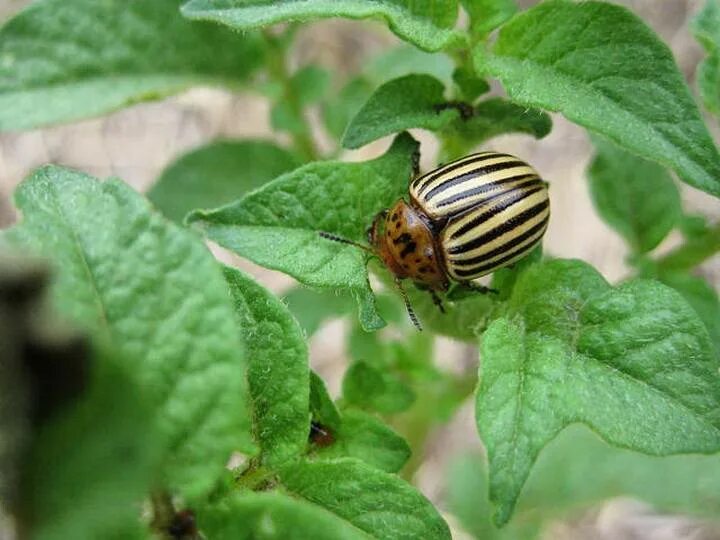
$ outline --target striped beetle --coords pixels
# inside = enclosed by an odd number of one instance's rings
[[[419,288],[429,290],[436,305],[444,311],[436,291],[447,291],[451,280],[467,287],[488,290],[471,283],[477,278],[509,265],[527,255],[540,241],[547,227],[550,213],[547,184],[530,165],[511,155],[494,152],[480,152],[455,160],[423,175],[414,174],[409,186],[409,202],[399,199],[393,207],[378,214],[367,233],[371,248],[327,233],[320,233],[325,238],[359,246],[379,257],[394,275],[414,324],[420,328],[400,281],[409,277]]]

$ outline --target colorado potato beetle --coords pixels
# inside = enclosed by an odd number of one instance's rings
[[[436,292],[448,290],[451,280],[465,286],[478,288],[472,280],[512,264],[526,255],[539,243],[547,228],[550,210],[547,184],[529,164],[509,154],[494,152],[480,152],[455,160],[423,175],[415,174],[409,185],[408,200],[400,199],[389,209],[377,214],[368,232],[370,248],[328,233],[321,233],[325,238],[356,245],[379,257],[393,274],[406,302],[409,314],[415,325],[419,325],[401,285],[401,280],[409,278],[420,288],[429,290],[436,304],[442,311],[442,304]]]

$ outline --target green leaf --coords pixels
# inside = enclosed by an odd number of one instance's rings
[[[340,294],[330,291],[318,291],[298,286],[289,291],[284,298],[288,308],[304,330],[308,337],[312,336],[326,320],[347,315],[353,308],[353,299],[344,294]]]
[[[253,411],[254,437],[260,446],[263,463],[271,464],[280,463],[304,453],[307,443],[309,408],[309,375],[307,346],[302,330],[283,303],[266,289],[238,270],[226,266],[223,273],[229,285],[240,327],[244,338],[248,360],[247,375]]]
[[[551,118],[545,112],[514,104],[502,98],[491,98],[476,104],[472,118],[465,120],[456,120],[452,125],[453,129],[469,144],[475,146],[493,137],[510,133],[525,133],[539,140],[549,134],[552,128]]]
[[[117,178],[102,182],[75,171],[57,167],[44,167],[20,185],[15,194],[16,205],[23,215],[22,223],[5,233],[6,239],[52,261],[57,275],[51,291],[58,309],[102,340],[110,342],[127,360],[128,369],[147,392],[164,442],[164,482],[191,498],[206,492],[221,474],[231,451],[251,448],[246,400],[244,355],[226,284],[214,259],[197,235],[170,223],[151,210],[149,203]]]
[[[405,464],[411,455],[411,450],[406,441],[385,424],[373,416],[362,411],[350,409],[344,409],[338,429],[333,430],[334,443],[330,445],[319,448],[315,451],[315,455],[322,459],[329,459],[345,457],[356,458],[378,469],[391,473],[399,471]]]
[[[297,2],[293,0],[256,0],[250,5],[244,0],[189,0],[182,8],[182,14],[192,19],[216,21],[242,31],[290,21],[303,21],[339,17],[354,19],[370,18],[383,20],[398,37],[428,51],[435,51],[457,44],[461,39],[461,34],[453,30],[457,16],[457,0],[427,0],[419,3],[409,0],[392,0],[380,3],[357,0],[315,0],[311,2]]]
[[[305,106],[312,105],[321,99],[327,90],[330,82],[330,72],[318,66],[312,65],[308,65],[294,73],[289,83],[293,93],[297,98],[300,105]]]
[[[450,465],[447,475],[447,485],[445,495],[447,508],[458,520],[463,529],[479,540],[537,540],[538,525],[530,519],[541,519],[546,516],[532,516],[525,521],[519,518],[513,520],[499,530],[492,522],[492,507],[488,498],[488,488],[487,471],[484,456],[468,454],[456,458]],[[556,493],[548,493],[548,498],[554,500]],[[522,504],[524,497],[518,501]],[[520,515],[520,508],[516,513]]]
[[[687,239],[692,239],[706,235],[709,231],[708,219],[704,215],[696,214],[683,214],[678,222],[677,227],[682,234]]]
[[[367,540],[371,538],[347,521],[335,515],[330,511],[305,501],[276,492],[235,494],[216,504],[201,510],[198,514],[198,521],[204,533],[213,540],[305,540],[310,538],[320,540]]]
[[[100,115],[138,102],[162,98],[195,85],[238,85],[259,65],[262,57],[259,41],[253,34],[242,36],[212,25],[191,23],[183,19],[178,11],[180,0],[103,0],[43,0],[32,4],[0,28],[0,130],[16,130]]]
[[[279,474],[281,483],[290,493],[327,509],[378,539],[451,539],[447,525],[429,501],[411,486],[396,476],[381,471],[359,461],[350,458],[331,461],[299,462],[282,467]]]
[[[718,456],[685,455],[661,457],[649,456],[607,445],[588,429],[581,426],[571,426],[564,430],[541,452],[519,500],[515,518],[499,531],[491,524],[486,467],[483,456],[467,455],[453,463],[449,475],[447,499],[449,510],[459,518],[464,528],[483,540],[518,540],[523,538],[536,539],[543,524],[553,520],[571,518],[581,511],[609,498],[627,496],[642,500],[665,512],[680,512],[700,516],[716,517],[720,509],[720,460]]]
[[[692,234],[686,235],[686,241],[678,247],[663,256],[657,260],[657,266],[662,273],[689,271],[707,259],[713,256],[720,251],[720,221],[711,227],[704,230],[697,230]]]
[[[474,59],[478,72],[488,73],[500,79],[512,100],[524,105],[562,112],[568,119],[606,137],[626,150],[674,170],[684,182],[720,197],[720,154],[709,135],[669,49],[641,20],[623,7],[593,0],[576,3],[565,0],[548,0],[522,13],[504,26],[491,52],[484,51],[484,44],[476,46]]]
[[[720,300],[716,291],[708,282],[701,278],[687,274],[671,272],[662,274],[658,277],[662,282],[679,292],[696,312],[705,325],[717,351],[720,351]]]
[[[461,0],[461,4],[470,16],[470,29],[471,33],[476,39],[480,39],[504,23],[514,15],[518,9],[515,0]]]
[[[364,252],[356,247],[330,241],[319,236],[318,231],[325,231],[358,241],[364,241],[365,232],[378,212],[388,207],[407,192],[407,184],[411,169],[411,157],[418,145],[408,134],[398,137],[385,155],[374,160],[359,163],[325,162],[312,163],[284,175],[234,203],[216,210],[190,214],[188,221],[202,227],[209,239],[263,266],[288,273],[308,286],[329,289],[347,289],[358,301],[365,329],[376,329],[384,324],[377,314],[368,281]]]
[[[429,293],[412,287],[408,287],[408,295],[412,305],[424,327],[438,334],[465,341],[475,341],[480,332],[486,327],[491,312],[496,302],[493,294],[473,293],[466,297],[455,299],[443,298],[443,305],[446,313],[441,312],[433,302]]]
[[[542,453],[521,500],[520,510],[543,508],[543,514],[548,515],[560,510],[592,505],[604,499],[620,496],[631,496],[647,502],[662,511],[687,513],[698,516],[716,516],[720,506],[718,491],[720,484],[720,456],[686,455],[660,457],[647,455],[607,445],[595,434],[583,426],[572,426],[559,435]],[[547,495],[550,490],[558,495],[551,500]],[[594,478],[592,482],[586,481],[590,477]]]
[[[340,426],[341,420],[340,414],[329,394],[322,378],[316,372],[310,371],[310,410],[312,415],[312,419],[330,428],[336,429]]]
[[[384,51],[372,58],[364,70],[365,75],[376,85],[382,84],[391,80],[412,74],[424,74],[429,75],[441,81],[447,86],[451,84],[454,67],[454,61],[445,53],[427,53],[405,42],[395,47]]]
[[[511,295],[518,278],[525,269],[531,265],[539,262],[543,260],[542,244],[539,244],[526,256],[512,265],[512,267],[504,267],[494,272],[491,281],[490,287],[498,292],[491,297],[497,300],[507,300]]]
[[[720,51],[709,56],[698,65],[697,77],[698,84],[702,98],[707,109],[716,115],[720,115]]]
[[[322,104],[322,114],[323,120],[328,131],[335,139],[341,139],[350,121],[357,113],[372,93],[373,87],[371,83],[364,77],[357,77],[348,82],[339,92],[336,96]]]
[[[444,127],[459,116],[458,110],[451,108],[439,109],[446,101],[443,96],[445,88],[440,81],[428,75],[411,74],[388,82],[378,88],[351,121],[343,137],[342,143],[344,148],[358,148],[379,138],[411,128],[421,128],[436,131]]]
[[[259,187],[277,176],[294,168],[299,164],[296,158],[286,150],[270,142],[248,140],[226,141],[216,141],[188,152],[166,168],[148,193],[148,198],[167,217],[178,223],[193,209],[216,207],[235,199],[254,189]]]
[[[471,102],[481,95],[489,91],[490,91],[490,85],[486,80],[478,76],[470,69],[464,66],[458,68],[454,71],[452,76],[455,83],[460,90],[464,99]]]
[[[342,391],[343,399],[348,403],[361,408],[388,414],[401,412],[411,406],[416,397],[412,389],[394,374],[363,361],[355,361],[347,370],[342,382]]]
[[[705,6],[692,22],[693,34],[707,52],[707,57],[698,68],[698,84],[701,95],[708,110],[716,114],[720,114],[720,2],[716,0],[707,0]]]
[[[140,505],[151,486],[158,463],[160,439],[154,429],[153,418],[144,396],[120,366],[119,359],[106,353],[96,354],[91,369],[89,389],[79,401],[43,426],[34,440],[24,472],[23,504],[31,519],[32,538],[43,539],[74,538],[109,538],[115,535],[122,537],[139,522]],[[52,373],[61,373],[60,368],[51,368]]]
[[[718,362],[706,330],[691,307],[675,291],[655,281],[637,280],[612,289],[592,267],[578,261],[557,260],[532,266],[520,275],[504,317],[495,320],[483,335],[481,351],[483,361],[476,403],[477,425],[488,452],[490,467],[490,499],[499,507],[494,519],[499,526],[508,521],[521,489],[540,450],[566,426],[577,421],[586,424],[612,444],[655,455],[665,455],[690,452],[709,453],[720,450],[720,380]]]
[[[598,212],[608,224],[623,236],[635,253],[645,253],[655,248],[679,222],[682,212],[679,192],[672,179],[664,168],[656,164],[634,156],[609,143],[595,139],[597,152],[589,168],[588,175],[593,202]]]

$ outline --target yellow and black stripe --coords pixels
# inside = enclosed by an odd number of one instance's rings
[[[540,241],[547,227],[549,216],[549,203],[547,186],[532,167],[513,156],[492,152],[483,152],[460,159],[416,179],[411,184],[409,190],[414,202],[433,220],[447,220],[439,238],[448,272],[453,279],[465,281],[490,273],[523,257]]]
[[[517,188],[521,187],[539,179],[535,170],[524,162],[510,155],[493,152],[485,152],[471,155],[450,163],[416,179],[410,184],[409,191],[411,196],[432,220],[456,216],[468,209],[485,203],[490,199]]]

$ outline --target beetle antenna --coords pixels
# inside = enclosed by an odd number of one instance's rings
[[[323,238],[340,243],[351,245],[359,248],[364,250],[373,255],[376,253],[369,247],[358,242],[353,241],[337,235],[323,231],[319,231],[318,234]]]
[[[405,289],[404,289],[400,280],[396,278],[395,282],[400,292],[404,302],[408,315],[416,329],[419,331],[423,330],[422,326],[419,321],[411,305]]]

